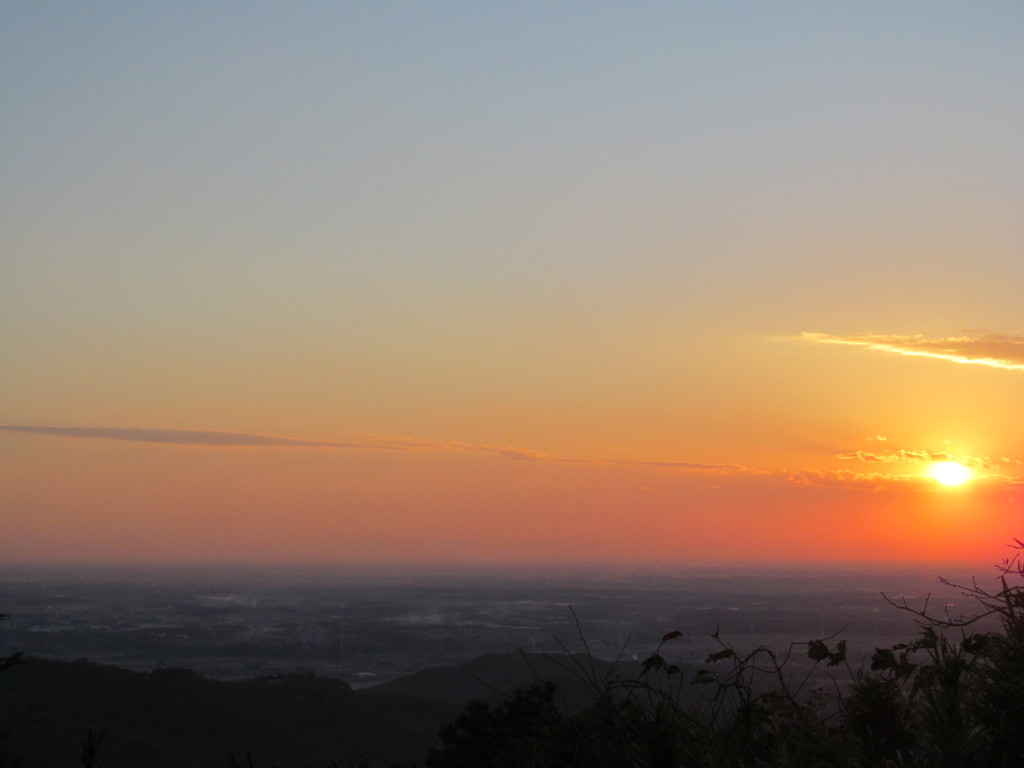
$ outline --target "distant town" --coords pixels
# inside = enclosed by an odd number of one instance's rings
[[[928,597],[930,607],[955,613],[960,595],[927,571],[710,570],[618,571],[596,569],[574,573],[481,572],[285,571],[84,570],[23,568],[4,570],[0,584],[0,611],[9,617],[0,624],[0,646],[5,654],[23,649],[33,656],[67,660],[83,659],[130,669],[187,668],[226,681],[295,671],[340,679],[359,689],[433,667],[458,664],[486,653],[520,650],[537,653],[588,652],[603,660],[644,658],[668,631],[681,632],[669,651],[678,662],[697,664],[719,647],[712,633],[739,650],[765,645],[783,650],[791,643],[836,635],[847,640],[852,659],[865,659],[872,650],[916,635],[915,615],[891,606],[882,595],[920,608]]]

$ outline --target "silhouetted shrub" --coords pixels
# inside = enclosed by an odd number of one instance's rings
[[[1015,539],[1013,556],[999,564],[999,591],[944,582],[978,603],[974,615],[956,619],[891,601],[898,609],[915,613],[922,629],[917,639],[875,651],[870,669],[851,669],[844,640],[830,647],[831,637],[795,644],[781,655],[762,645],[743,655],[714,635],[720,646],[698,669],[684,669],[667,661],[662,648],[681,634],[670,631],[632,679],[596,675],[584,662],[574,661],[578,675],[590,685],[595,703],[568,717],[554,706],[551,684],[519,691],[497,709],[475,701],[441,735],[444,745],[427,759],[428,768],[593,767],[822,768],[1024,768],[1024,543]],[[790,674],[789,663],[798,650],[813,664],[801,674]],[[831,668],[839,668],[845,675],[833,678],[831,689],[810,684]],[[995,621],[996,629],[971,632],[982,620]]]

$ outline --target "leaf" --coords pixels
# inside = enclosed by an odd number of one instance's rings
[[[712,671],[702,669],[698,671],[691,684],[699,684],[701,685],[715,682],[716,677]]]
[[[683,634],[680,631],[676,630],[668,633],[663,636],[662,641],[663,643],[678,638]]]
[[[921,638],[911,645],[912,650],[924,649],[934,649],[937,645],[938,641],[938,637],[933,627],[928,627],[922,634]]]
[[[814,661],[819,662],[827,658],[831,655],[825,643],[820,640],[811,640],[808,644],[808,657]]]
[[[988,644],[988,635],[977,633],[964,639],[962,643],[962,647],[965,652],[973,654],[981,653],[985,649]]]
[[[838,643],[836,651],[829,656],[828,666],[837,666],[846,659],[846,641],[844,639]]]
[[[731,649],[727,648],[709,655],[706,660],[706,663],[712,663],[726,658],[735,657],[735,652]]]
[[[876,671],[890,669],[896,668],[896,657],[892,650],[888,649],[876,649],[872,657],[871,669]]]
[[[649,673],[651,669],[660,670],[665,664],[665,659],[656,652],[642,662],[642,672],[645,674]]]

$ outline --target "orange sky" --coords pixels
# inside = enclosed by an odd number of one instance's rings
[[[771,6],[532,4],[472,7],[443,2],[427,6],[278,4],[231,10],[155,3],[135,8],[8,3],[0,12],[0,108],[0,355],[0,561],[754,562],[997,559],[1020,529],[1024,497],[1024,219],[1023,8],[1005,4],[775,4]],[[937,460],[958,460],[975,473],[966,485],[944,488],[928,472]]]

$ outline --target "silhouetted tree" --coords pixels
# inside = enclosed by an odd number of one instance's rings
[[[720,646],[698,669],[684,669],[667,661],[662,648],[680,635],[669,632],[631,680],[597,676],[577,661],[580,675],[592,685],[594,704],[570,717],[557,710],[551,684],[518,691],[498,708],[474,701],[441,735],[444,746],[428,757],[427,768],[479,768],[592,766],[745,768],[1024,768],[1024,542],[1014,539],[1014,554],[998,565],[1000,589],[993,591],[946,582],[977,602],[977,612],[957,620],[892,601],[897,608],[915,613],[922,629],[917,639],[875,651],[870,669],[851,669],[844,640],[830,646],[831,637],[793,644],[783,655],[763,646],[743,655],[714,635]],[[791,675],[787,665],[798,650],[813,663],[802,675]],[[811,684],[831,668],[841,668],[848,683],[834,677],[831,689]],[[985,619],[995,620],[996,629],[969,632]]]

